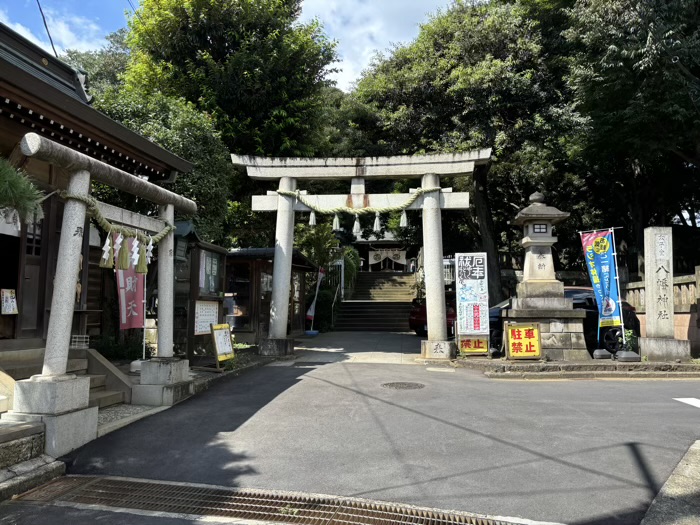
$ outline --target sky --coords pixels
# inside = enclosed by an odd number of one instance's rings
[[[428,20],[430,15],[450,5],[452,0],[304,0],[301,21],[308,21],[315,17],[320,20],[327,35],[338,42],[338,51],[341,61],[334,66],[343,70],[331,76],[344,91],[349,91],[376,52],[388,51],[392,45],[410,42],[417,36],[420,24]],[[132,10],[129,0],[40,0],[54,43],[59,53],[66,49],[75,49],[83,51],[98,49],[105,44],[104,36],[126,25],[127,19],[126,12]],[[0,21],[30,40],[50,51],[51,47],[36,0],[0,0]],[[131,0],[132,6],[138,6],[138,0]]]

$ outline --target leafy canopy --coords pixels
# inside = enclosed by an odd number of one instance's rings
[[[225,143],[235,153],[282,156],[308,156],[314,152],[313,136],[321,114],[319,94],[329,83],[326,77],[335,58],[335,44],[327,39],[317,21],[304,24],[297,22],[301,9],[301,0],[144,0],[130,23],[129,43],[134,51],[126,82],[146,93],[160,90],[167,94],[182,96],[213,116]]]

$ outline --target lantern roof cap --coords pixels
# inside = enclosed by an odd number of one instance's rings
[[[529,196],[530,205],[518,212],[513,224],[521,226],[528,222],[540,220],[548,222],[550,224],[556,224],[568,218],[570,213],[561,211],[555,207],[546,205],[544,201],[545,198],[543,193],[537,191]]]

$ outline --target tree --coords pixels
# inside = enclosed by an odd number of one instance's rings
[[[455,188],[472,192],[473,214],[462,214],[459,221],[449,221],[457,227],[444,235],[468,249],[478,248],[488,252],[491,301],[497,301],[504,295],[500,283],[499,246],[509,248],[518,234],[508,223],[535,189],[546,189],[549,203],[580,198],[585,201],[581,187],[568,184],[577,177],[570,171],[568,138],[574,135],[580,123],[559,87],[563,83],[550,68],[552,49],[546,49],[539,21],[530,17],[527,6],[508,3],[475,4],[457,0],[450,9],[434,16],[423,26],[415,42],[393,49],[389,57],[379,57],[359,81],[356,95],[359,100],[375,108],[380,119],[387,153],[456,152],[492,146],[494,161],[489,168],[476,171],[470,180],[454,179]],[[566,184],[566,194],[560,190]]]
[[[134,51],[127,76],[128,83],[148,93],[160,90],[166,94],[183,97],[212,115],[224,141],[233,153],[254,155],[293,156],[311,156],[314,151],[313,136],[321,114],[319,93],[329,82],[326,77],[335,58],[335,44],[327,39],[317,21],[304,24],[297,22],[301,9],[301,0],[144,0],[130,22],[129,42]]]
[[[588,121],[582,153],[589,161],[591,169],[590,185],[598,192],[607,191],[609,195],[606,204],[611,207],[617,204],[616,217],[629,221],[639,250],[643,245],[643,228],[652,223],[665,224],[675,216],[683,217],[683,209],[693,218],[700,202],[700,174],[698,167],[700,148],[700,4],[690,0],[579,0],[569,12],[571,27],[565,34],[575,50],[569,79],[577,108]]]
[[[108,88],[120,86],[122,82],[122,76],[126,69],[129,58],[129,50],[126,43],[127,29],[123,28],[106,36],[109,45],[95,51],[80,51],[69,49],[61,56],[62,60],[71,65],[85,71],[88,75],[88,88],[91,93],[98,96]]]
[[[226,147],[215,129],[211,118],[199,111],[190,102],[156,93],[144,98],[141,93],[126,89],[108,89],[95,103],[95,107],[122,124],[150,139],[166,149],[192,162],[195,168],[189,173],[180,175],[170,189],[195,201],[199,209],[194,219],[199,234],[208,242],[225,243],[226,235],[224,228],[227,209],[227,196],[235,191],[233,174],[234,170]],[[113,202],[117,200],[129,209],[135,209],[134,197],[119,194],[102,186],[100,195]]]

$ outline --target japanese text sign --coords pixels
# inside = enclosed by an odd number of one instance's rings
[[[619,295],[617,284],[617,274],[616,259],[614,251],[614,239],[612,230],[602,230],[581,234],[584,256],[595,295],[599,312],[599,327],[621,326],[621,317]]]
[[[521,323],[505,323],[507,355],[508,359],[540,359],[542,356],[541,350],[540,329],[539,323],[531,323],[527,324]]]
[[[460,354],[484,354],[488,352],[489,340],[487,337],[470,337],[466,336],[459,338],[459,346],[458,346]]]
[[[457,332],[459,336],[489,335],[488,284],[486,258],[486,253],[457,253],[455,257],[455,276],[457,319]]]
[[[1,310],[2,315],[9,315],[18,314],[17,301],[16,297],[16,293],[14,289],[2,289],[1,292],[2,312]]]
[[[229,324],[211,324],[211,330],[217,361],[221,361],[234,358],[234,351],[232,345],[232,337]]]

